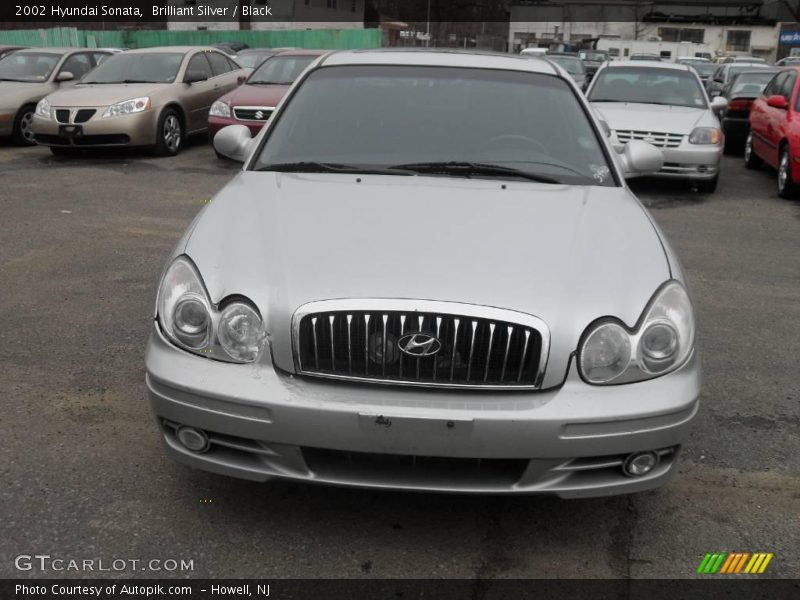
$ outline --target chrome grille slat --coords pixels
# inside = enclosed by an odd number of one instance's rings
[[[633,130],[616,130],[617,139],[624,144],[634,140],[647,141],[657,147],[664,148],[676,148],[680,146],[684,136],[683,134],[675,133],[660,132]]]
[[[540,388],[549,349],[549,332],[545,324],[535,317],[514,311],[446,302],[378,299],[366,300],[336,300],[315,302],[298,309],[293,318],[293,342],[298,374],[327,378],[434,387],[464,387],[478,389],[512,388],[517,389]],[[398,343],[404,336],[414,341],[428,336],[438,341],[432,346],[417,342],[406,351],[406,346]],[[318,321],[326,321],[329,327],[318,327]],[[436,348],[428,354],[429,347]]]

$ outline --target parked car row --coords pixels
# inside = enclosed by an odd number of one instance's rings
[[[10,137],[16,145],[47,145],[54,154],[61,155],[92,147],[153,147],[158,155],[177,155],[189,135],[208,132],[213,136],[224,124],[247,123],[254,133],[260,129],[296,77],[323,50],[286,50],[254,49],[241,52],[250,68],[244,67],[220,49],[208,47],[170,46],[135,50],[70,48],[10,49],[0,61],[0,136]],[[240,92],[232,96],[227,95],[238,87]]]

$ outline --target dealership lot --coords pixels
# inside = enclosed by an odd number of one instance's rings
[[[704,553],[718,551],[774,552],[768,575],[796,578],[800,572],[800,381],[796,359],[800,352],[800,203],[777,198],[773,172],[746,172],[741,159],[726,157],[717,194],[697,195],[676,184],[637,182],[636,189],[683,259],[694,294],[705,379],[702,407],[675,481],[659,491],[635,496],[578,501],[539,497],[506,498],[370,492],[277,482],[267,485],[238,481],[190,470],[164,459],[145,395],[143,349],[151,324],[157,280],[167,254],[198,210],[235,174],[237,166],[217,159],[209,146],[197,142],[175,159],[158,159],[141,152],[99,153],[64,160],[52,157],[46,149],[0,146],[0,330],[5,461],[0,464],[4,516],[0,531],[0,576],[87,575],[79,572],[16,571],[13,558],[20,554],[48,554],[65,558],[192,559],[195,577],[691,577]],[[124,575],[165,575],[127,571]]]

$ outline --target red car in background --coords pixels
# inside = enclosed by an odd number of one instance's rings
[[[800,67],[788,67],[775,75],[765,88],[763,92],[753,103],[750,110],[749,131],[745,144],[744,156],[747,168],[757,168],[764,163],[776,169],[779,195],[784,198],[795,197],[800,191],[800,96],[798,90]]]
[[[210,108],[208,120],[208,131],[212,141],[217,132],[226,126],[238,124],[247,126],[254,136],[259,132],[294,81],[316,58],[325,54],[326,50],[299,50],[284,51],[268,59],[252,72],[245,83],[217,100]]]

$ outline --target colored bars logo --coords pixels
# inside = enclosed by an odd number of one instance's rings
[[[734,552],[730,553],[721,552],[717,553],[706,553],[696,572],[700,574],[762,574],[773,557],[773,553],[760,553]]]

